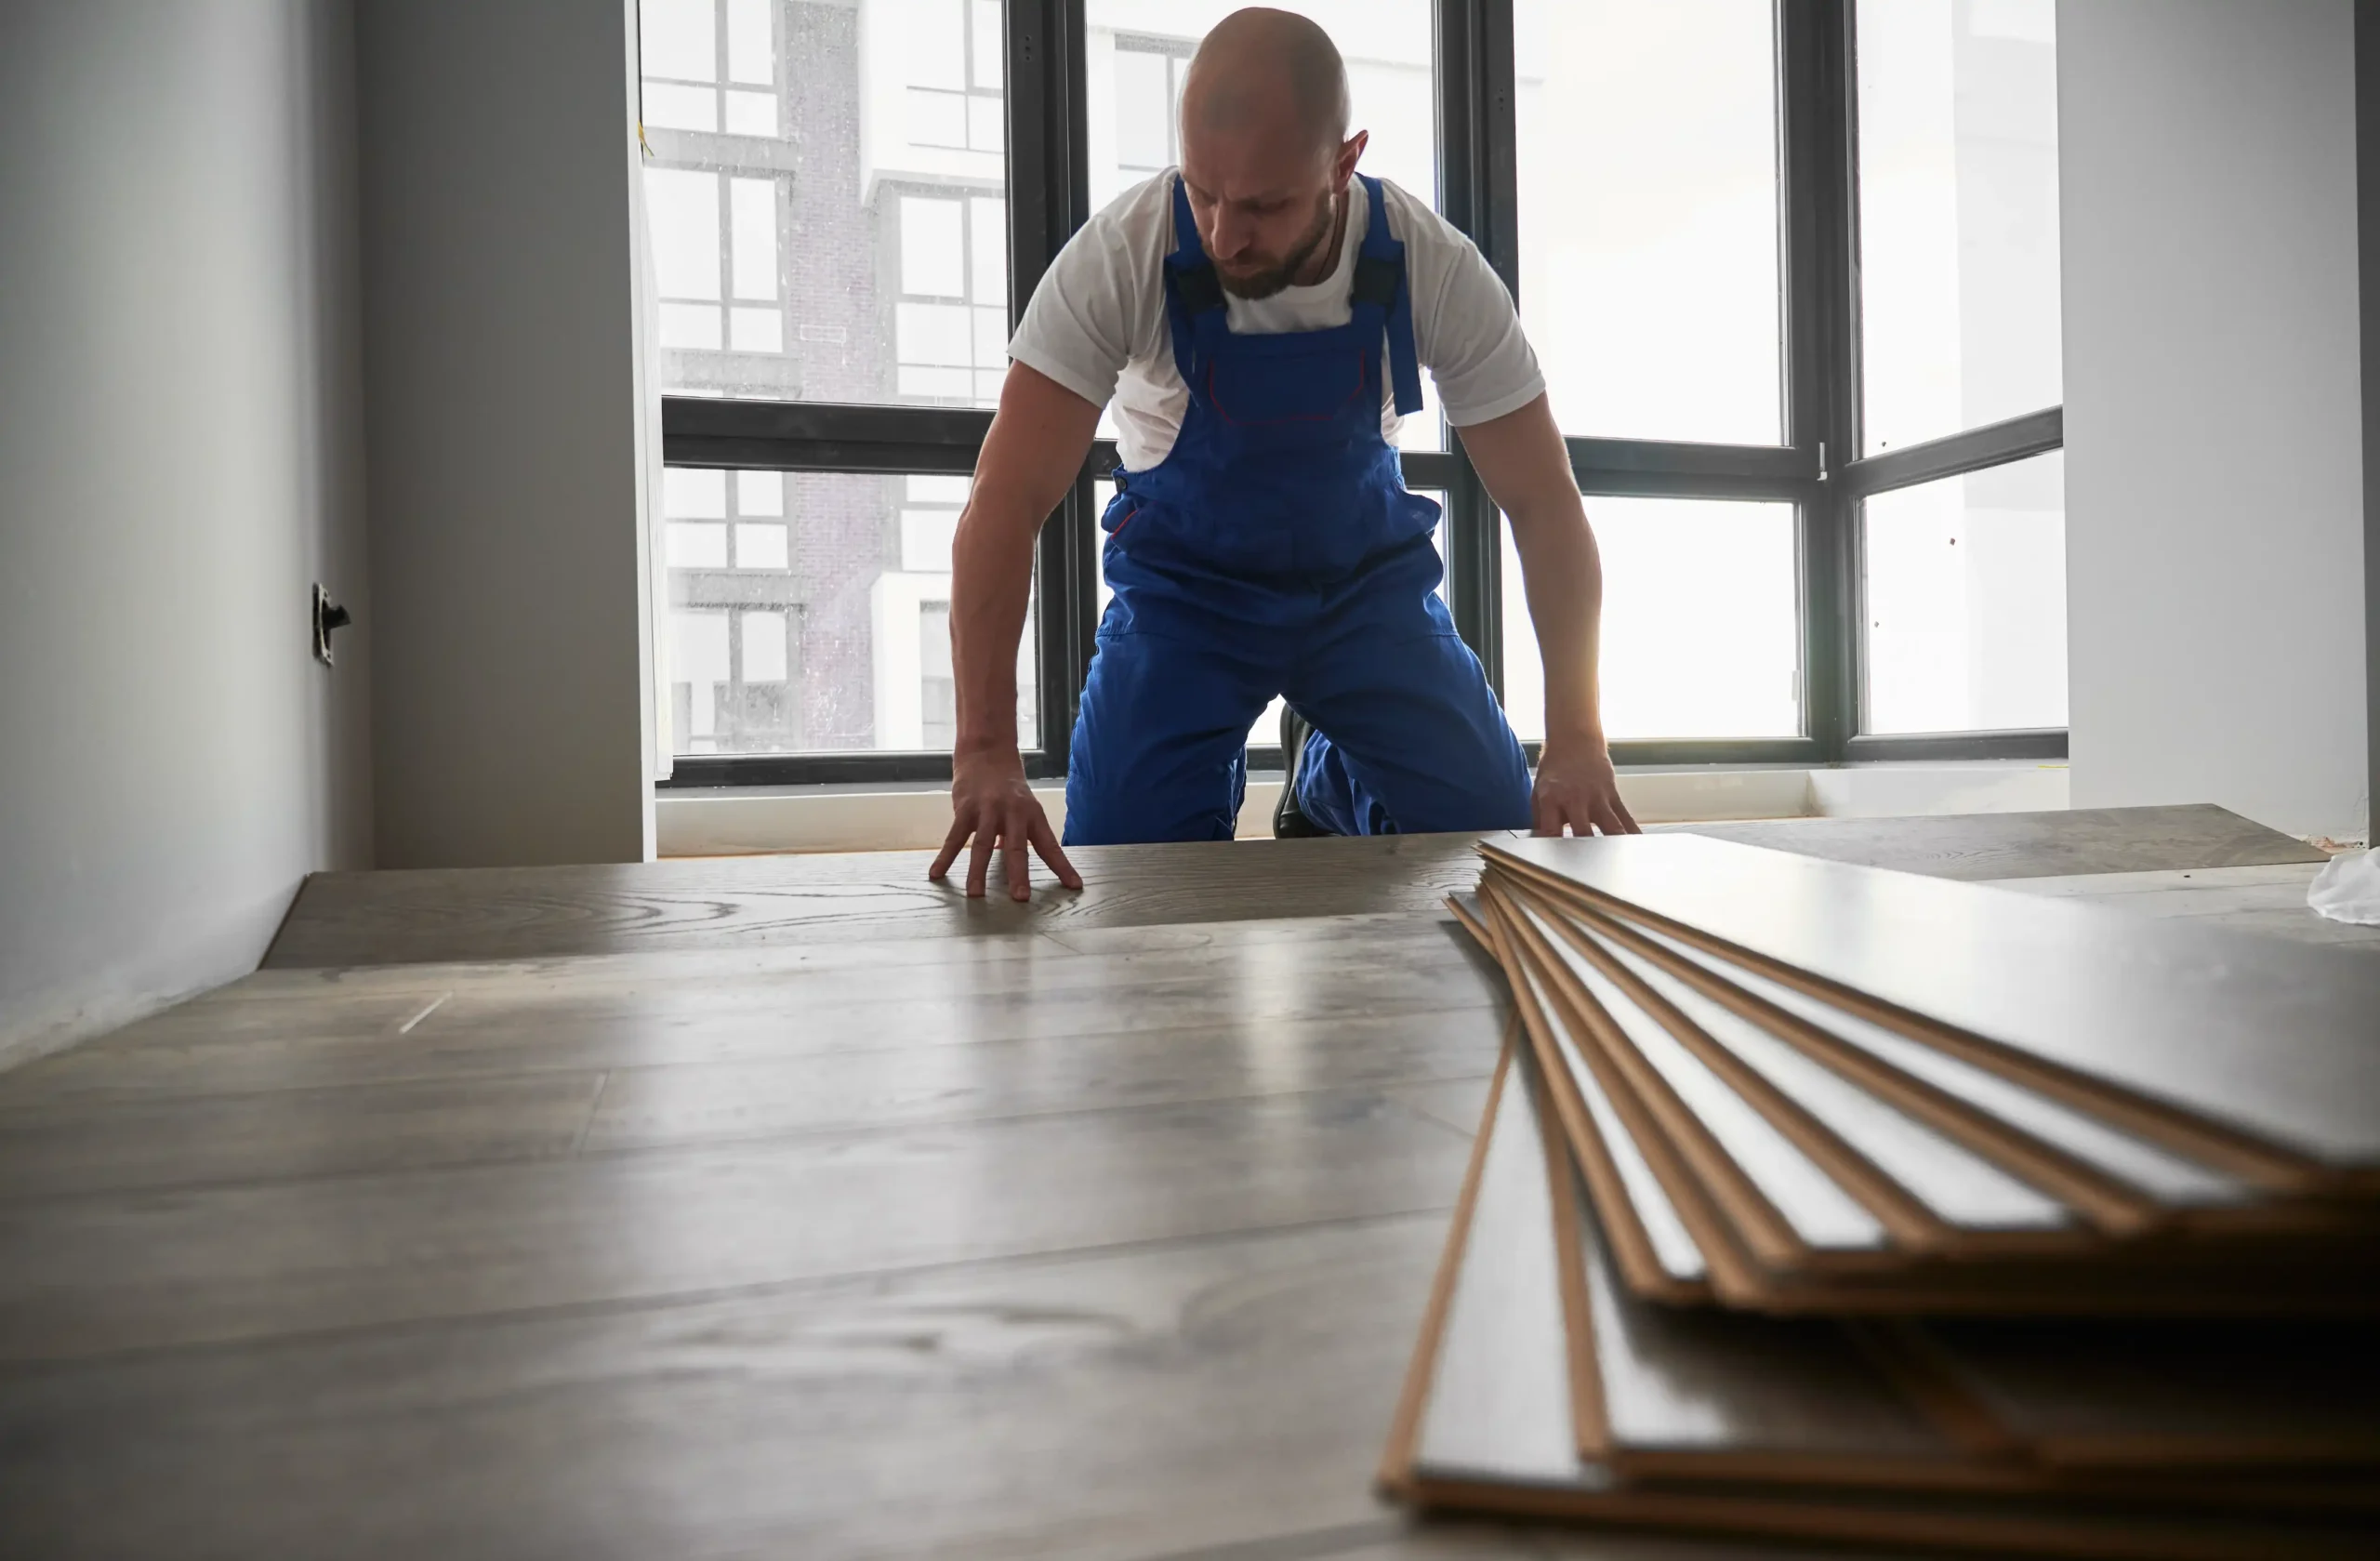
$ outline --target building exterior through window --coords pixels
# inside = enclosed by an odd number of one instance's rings
[[[1001,4],[987,0],[641,0],[641,59],[654,361],[662,393],[892,405],[991,407],[998,403],[1011,316]],[[681,755],[948,749],[956,732],[948,639],[950,536],[967,487],[963,477],[668,470],[662,489],[672,737]],[[1179,160],[1177,104],[1190,53],[1228,5],[1090,0],[1088,37],[1091,196],[1099,204]],[[1435,181],[1427,0],[1396,0],[1400,23],[1349,57],[1359,109],[1381,121],[1366,166],[1426,192]],[[1037,745],[1035,638],[1029,624],[1020,656],[1020,739]],[[1435,416],[1408,420],[1408,443],[1435,448],[1441,437]],[[1344,37],[1369,9],[1344,6],[1325,22]]]

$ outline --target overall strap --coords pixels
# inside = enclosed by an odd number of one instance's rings
[[[1368,193],[1368,225],[1355,268],[1351,302],[1379,308],[1384,312],[1395,410],[1401,416],[1416,414],[1423,408],[1404,245],[1390,235],[1381,181],[1372,177],[1358,175]]]
[[[1199,382],[1194,369],[1197,316],[1224,308],[1224,297],[1219,279],[1198,236],[1183,182],[1177,172],[1173,183],[1172,207],[1177,249],[1164,260],[1166,300],[1176,366],[1186,386]]]

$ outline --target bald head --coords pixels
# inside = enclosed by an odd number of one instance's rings
[[[1193,60],[1183,88],[1181,179],[1209,255],[1225,289],[1249,298],[1264,298],[1288,286],[1313,284],[1330,272],[1348,183],[1368,139],[1363,132],[1348,135],[1349,98],[1344,64],[1327,33],[1308,19],[1276,9],[1248,8],[1230,14],[1206,35]]]
[[[1304,17],[1267,7],[1250,7],[1229,14],[1206,35],[1194,56],[1184,82],[1182,104],[1184,139],[1205,135],[1284,137],[1322,158],[1334,154],[1346,139],[1350,110],[1346,73],[1339,50],[1320,26]]]

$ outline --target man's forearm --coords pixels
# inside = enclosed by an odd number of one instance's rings
[[[957,752],[1013,751],[1017,746],[1015,667],[1029,600],[1035,539],[1040,517],[1006,513],[971,502],[961,518],[953,542],[953,596],[950,619],[957,705]]]
[[[950,619],[957,709],[956,756],[1017,750],[1015,663],[1030,595],[1035,543],[1042,524],[1065,496],[1089,452],[1098,410],[1092,403],[1020,362],[1012,366],[1003,383],[1000,403],[978,459],[974,483],[953,539],[953,590]]]
[[[1547,738],[1602,738],[1598,656],[1602,581],[1599,553],[1577,496],[1556,494],[1545,502],[1544,512],[1512,516],[1516,549],[1521,552],[1527,602],[1544,666]]]

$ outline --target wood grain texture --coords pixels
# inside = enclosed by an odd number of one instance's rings
[[[1427,1084],[1387,1086],[1379,1092],[1421,1116],[1439,1123],[1469,1139],[1475,1131],[1486,1103],[1489,1080],[1485,1077]]]
[[[775,859],[311,883],[271,970],[0,1081],[0,1555],[1122,1556],[1179,1561],[1570,1555],[1701,1561],[1785,1554],[1752,1543],[1404,1525],[1364,1489],[1456,1189],[1503,998],[1435,904],[1478,872],[1467,840],[1166,847],[1091,860],[1093,893],[973,905],[919,882],[923,857]]]
[[[563,1071],[460,1081],[406,1081],[366,1088],[154,1099],[100,1104],[53,1103],[36,1110],[0,1111],[0,1203],[106,1192],[172,1188],[230,1182],[298,1179],[424,1167],[521,1160],[567,1155],[588,1131],[607,1076],[600,1072]]]
[[[1633,921],[1650,917],[1693,930],[1834,987],[1985,1038],[1995,1048],[2241,1137],[2242,1153],[2264,1143],[2330,1172],[2380,1172],[2380,964],[2319,950],[2090,906],[1680,835],[1500,842],[1498,858],[1563,877]]]
[[[1450,1203],[1465,1148],[1454,1136],[1360,1091],[826,1135],[723,1147],[0,1205],[0,1364],[558,1307],[652,1300],[798,1279],[1444,1208]]]
[[[1359,1224],[776,1289],[681,1303],[574,1310],[0,1374],[0,1555],[110,1557],[334,1555],[364,1558],[956,1556],[1103,1561],[1241,1543],[1382,1519],[1367,1477],[1447,1222],[1435,1212]]]
[[[1875,818],[1831,817],[1656,827],[1655,833],[1676,831],[1849,863],[1964,880],[2311,863],[2326,859],[2317,848],[2209,803],[2178,806]]]
[[[403,1035],[396,1029],[415,997],[395,1003],[382,987],[394,972],[261,972],[210,998],[210,1024],[142,1025],[0,1077],[0,1123],[28,1110],[53,1113],[69,1104],[569,1071],[782,1063],[800,1057],[1017,1041],[1124,1037],[1158,1029],[1206,1033],[1214,1045],[1251,1046],[1273,1025],[1375,1023],[1404,1015],[1488,1009],[1501,1000],[1496,984],[1430,918],[1389,926],[1329,919],[1217,927],[1147,951],[1085,957],[1047,940],[910,941],[904,967],[742,969],[707,954],[626,957],[626,973],[602,958],[534,968],[413,967],[417,993],[447,994],[435,1012]],[[943,958],[1012,943],[1009,959]],[[1282,1047],[1283,1067],[1293,1069],[1296,1047]]]
[[[1239,919],[1435,910],[1445,894],[1475,877],[1474,835],[1090,847],[1069,853],[1086,885],[1077,893],[1040,879],[1029,904],[994,896],[970,902],[957,884],[928,882],[929,852],[685,860],[596,866],[315,874],[308,879],[264,963],[272,968],[488,959],[791,942],[959,937]]]

